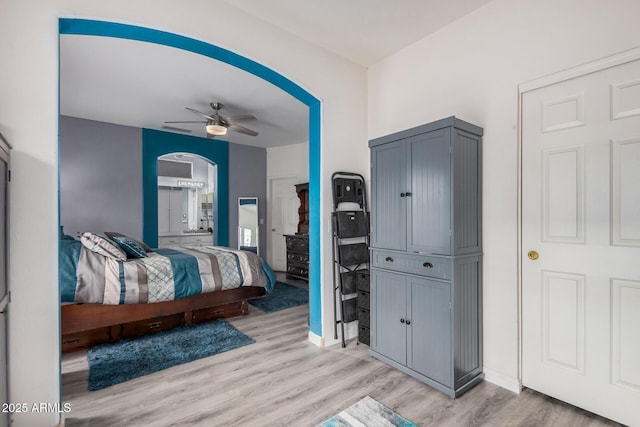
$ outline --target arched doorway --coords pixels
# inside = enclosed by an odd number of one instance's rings
[[[320,295],[320,164],[321,119],[320,100],[286,77],[250,59],[208,43],[172,33],[141,27],[117,23],[91,20],[61,18],[59,22],[59,34],[87,35],[119,38],[142,41],[181,49],[221,61],[253,74],[273,84],[308,106],[309,110],[309,153],[310,257],[309,291],[310,295],[310,331],[317,336],[322,336],[322,305]],[[149,157],[154,150],[146,150],[143,143],[143,235],[145,239],[153,238],[157,239],[157,156],[173,151],[182,151],[176,148]],[[226,244],[220,229],[219,244]],[[228,223],[228,218],[219,217],[220,224]],[[221,205],[219,212],[222,216],[225,211]],[[144,132],[155,132],[145,129]],[[220,181],[220,188],[224,187]],[[148,209],[149,205],[155,208]]]

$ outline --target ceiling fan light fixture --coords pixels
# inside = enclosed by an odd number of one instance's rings
[[[214,135],[226,135],[227,131],[227,127],[217,124],[208,124],[207,126],[206,124],[206,129],[207,133]]]

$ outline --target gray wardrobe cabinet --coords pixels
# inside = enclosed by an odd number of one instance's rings
[[[413,376],[453,397],[457,397],[482,380],[481,240],[481,128],[453,117],[442,120],[370,141],[372,194],[371,213],[371,355]]]

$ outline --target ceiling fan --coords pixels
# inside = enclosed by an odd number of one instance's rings
[[[257,136],[258,132],[240,125],[239,126],[238,122],[257,120],[253,115],[241,115],[222,117],[224,116],[219,115],[219,110],[223,108],[223,104],[218,102],[212,102],[209,106],[214,110],[213,114],[208,115],[192,108],[184,107],[189,111],[208,120],[205,121],[165,121],[166,124],[181,123],[206,123],[205,129],[207,133],[207,138],[212,138],[226,134],[228,129],[240,133],[252,136]]]

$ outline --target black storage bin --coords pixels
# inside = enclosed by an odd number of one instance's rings
[[[360,211],[340,211],[335,213],[336,217],[336,233],[339,238],[365,237],[368,233],[368,226],[364,212]]]
[[[356,244],[347,244],[338,246],[339,252],[339,263],[344,266],[348,266],[361,264],[368,263],[369,259],[369,252],[368,247],[366,243],[358,243]]]
[[[366,345],[370,345],[370,331],[369,327],[359,326],[359,334],[358,341]]]
[[[333,178],[333,184],[334,208],[337,208],[340,203],[349,202],[358,203],[361,208],[363,208],[365,194],[364,183],[362,179],[352,178]]]
[[[363,270],[358,270],[354,272],[356,277],[356,286],[357,290],[360,290],[370,292],[370,274],[368,269],[361,269]]]
[[[340,273],[341,275],[342,290],[342,294],[351,294],[356,293],[357,289],[357,277],[355,271],[346,272]]]
[[[343,301],[344,309],[344,317],[343,321],[346,323],[351,322],[358,319],[357,304],[357,298],[353,298]]]
[[[363,291],[359,291],[357,296],[358,304],[359,307],[368,309],[370,306],[370,293],[368,292]]]
[[[363,308],[358,308],[358,316],[359,326],[364,326],[368,328],[370,327],[370,311]]]

